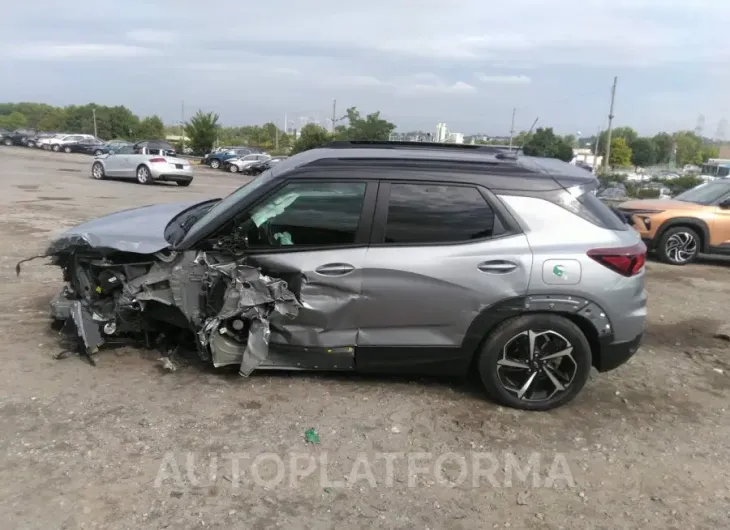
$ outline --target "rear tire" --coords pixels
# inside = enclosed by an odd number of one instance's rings
[[[149,168],[144,165],[140,165],[137,169],[136,176],[137,182],[140,184],[147,185],[151,183],[152,179]]]
[[[13,144],[12,140],[9,138],[6,139],[5,138],[3,142],[5,146],[12,146]]]
[[[662,235],[656,247],[656,254],[658,259],[662,262],[681,266],[691,263],[696,260],[699,253],[700,245],[700,237],[695,229],[683,226],[677,226],[669,229]]]
[[[192,182],[192,180],[188,181],[179,181],[177,182],[178,186],[185,187],[189,187]]]
[[[53,152],[59,152],[60,150],[60,146],[58,145],[53,145],[51,149],[52,149]]]
[[[71,153],[72,151],[70,147],[65,147],[64,150],[65,153]]]
[[[488,336],[479,355],[478,364],[479,374],[489,396],[502,405],[522,410],[545,411],[559,407],[574,399],[587,382],[592,364],[592,353],[587,339],[579,327],[565,317],[544,313],[520,315],[503,322]]]
[[[210,162],[210,167],[214,169],[218,169],[220,166],[221,165],[220,160],[216,159],[212,159]]]
[[[35,147],[35,142],[33,141],[28,141],[26,145],[26,146],[31,148]]]
[[[232,173],[237,173],[238,171],[238,167],[234,164],[230,164],[228,170]]]

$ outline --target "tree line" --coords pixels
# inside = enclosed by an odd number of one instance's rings
[[[670,163],[672,159],[677,166],[700,165],[710,158],[716,158],[719,153],[719,146],[697,135],[691,131],[680,131],[673,133],[662,132],[655,135],[642,137],[632,127],[618,127],[612,131],[609,166],[614,168],[645,167]],[[528,155],[553,157],[566,161],[572,160],[574,147],[590,148],[592,153],[605,156],[608,137],[607,131],[603,131],[596,137],[577,139],[573,135],[563,136],[555,134],[552,128],[539,128],[534,132],[522,132],[512,141],[515,146],[523,146],[523,152]]]
[[[98,137],[106,140],[119,139],[131,140],[138,139],[165,139],[165,127],[163,121],[156,115],[140,118],[124,106],[105,106],[92,103],[80,106],[74,105],[58,107],[40,103],[0,103],[0,128],[11,130],[29,128],[41,131],[52,131],[91,134],[97,133]]]
[[[262,149],[275,154],[293,154],[323,145],[333,140],[388,140],[397,126],[375,112],[362,116],[356,107],[348,108],[342,121],[332,132],[316,124],[308,124],[302,127],[295,139],[272,122],[239,127],[223,127],[216,113],[199,111],[182,126],[166,126],[157,115],[141,118],[123,106],[108,106],[93,104],[58,107],[46,104],[21,102],[0,104],[0,128],[8,129],[31,128],[38,130],[94,134],[95,130],[99,137],[106,140],[164,139],[168,135],[185,135],[189,140],[188,146],[197,154],[208,152],[214,145],[246,145]],[[609,166],[616,168],[634,167],[646,167],[657,164],[666,164],[673,160],[679,166],[690,164],[698,165],[718,155],[718,147],[690,131],[662,132],[653,136],[640,137],[632,127],[618,127],[612,131]],[[574,147],[589,147],[593,153],[606,154],[607,130],[594,137],[577,139],[574,135],[561,136],[548,127],[528,132],[520,132],[513,140],[513,145],[521,146],[526,155],[552,157],[567,161],[572,160]]]

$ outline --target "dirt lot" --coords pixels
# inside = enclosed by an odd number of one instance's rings
[[[256,375],[246,379],[191,363],[172,373],[162,373],[152,352],[127,348],[103,353],[96,368],[75,357],[54,361],[60,345],[47,320],[47,303],[60,286],[60,272],[37,261],[26,265],[19,278],[13,269],[18,260],[42,251],[49,237],[83,220],[120,209],[157,202],[221,196],[239,185],[241,177],[200,169],[189,188],[91,180],[89,158],[17,148],[0,148],[1,297],[0,472],[0,519],[4,528],[339,528],[639,528],[726,528],[730,526],[730,483],[728,401],[730,382],[730,343],[712,337],[727,318],[730,279],[728,264],[708,261],[678,269],[649,263],[650,318],[648,334],[639,355],[615,372],[594,377],[573,404],[548,414],[511,411],[485,401],[477,385],[463,381],[298,374]],[[474,454],[488,455],[499,469],[490,479],[459,480],[461,455],[472,475]],[[391,474],[380,454],[430,452],[423,462],[432,469],[415,475],[407,457],[395,457]],[[539,474],[508,479],[515,462],[524,473],[533,453],[540,458]],[[291,471],[291,454],[304,469],[313,455],[317,471],[298,480]],[[261,466],[241,459],[239,477],[230,459],[236,454],[266,455]],[[315,427],[321,443],[306,445],[304,431]],[[562,472],[552,484],[547,480],[549,468]],[[442,466],[434,464],[444,453],[455,453]]]

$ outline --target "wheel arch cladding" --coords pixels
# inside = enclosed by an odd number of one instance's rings
[[[562,316],[577,325],[584,334],[591,348],[593,366],[599,366],[602,344],[613,341],[613,328],[605,311],[595,303],[587,299],[570,295],[551,294],[547,295],[527,296],[512,298],[487,307],[478,314],[468,328],[462,346],[466,355],[470,356],[469,371],[473,368],[483,344],[494,330],[503,322],[517,316],[540,313]]]
[[[683,227],[693,228],[698,234],[700,238],[701,247],[703,252],[707,251],[709,247],[710,237],[710,231],[706,222],[702,219],[691,217],[680,217],[667,220],[661,225],[655,237],[657,243],[666,232],[668,230],[672,228]]]

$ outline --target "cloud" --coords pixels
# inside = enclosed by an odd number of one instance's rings
[[[532,79],[524,75],[490,75],[478,73],[474,76],[481,82],[487,84],[519,85],[524,85],[532,83]]]
[[[129,58],[160,55],[158,50],[144,47],[115,44],[69,43],[36,42],[24,45],[11,46],[3,51],[7,58],[19,60],[51,60],[80,59],[93,60],[113,58]]]
[[[177,42],[178,39],[175,33],[167,31],[153,30],[144,29],[142,30],[136,30],[127,32],[126,37],[130,40],[143,43],[162,44],[171,44]]]
[[[123,9],[114,0],[96,0],[94,6],[70,2],[61,10],[53,0],[9,3],[0,35],[0,74],[10,73],[15,82],[5,87],[3,98],[19,100],[46,95],[37,87],[54,86],[54,103],[84,103],[94,98],[175,119],[179,105],[170,101],[185,99],[188,106],[218,111],[224,123],[266,122],[283,109],[300,110],[304,116],[329,115],[332,98],[345,107],[355,105],[364,112],[380,110],[403,128],[431,129],[442,120],[455,130],[503,134],[510,129],[512,108],[519,108],[517,128],[529,128],[536,115],[543,123],[563,132],[596,130],[606,119],[609,89],[614,75],[620,75],[616,109],[617,119],[641,129],[654,130],[681,122],[692,128],[700,111],[711,121],[730,116],[730,105],[723,82],[714,82],[730,65],[730,40],[726,37],[730,19],[730,6],[721,0],[562,0],[555,2],[520,0],[491,4],[469,0],[372,0],[343,6],[342,0],[280,0],[275,11],[268,4],[219,0],[212,12],[209,4],[191,0],[126,0]],[[648,103],[657,87],[677,94],[670,118]],[[120,79],[144,79],[143,83],[120,83]]]

